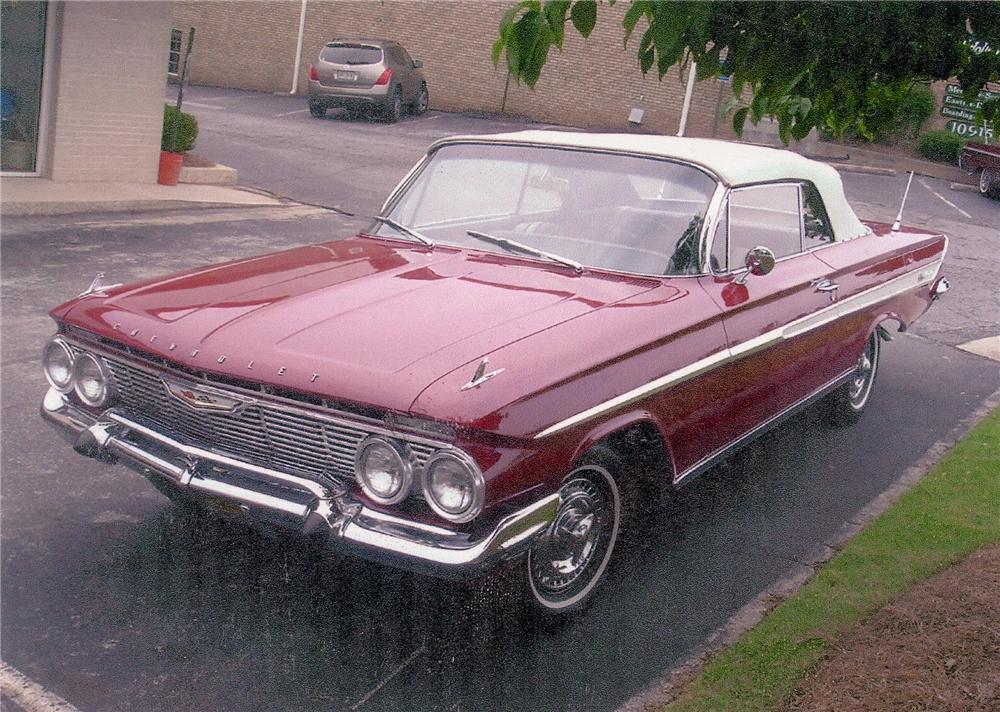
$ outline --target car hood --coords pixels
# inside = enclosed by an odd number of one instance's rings
[[[424,388],[467,364],[470,378],[481,357],[570,320],[642,293],[658,285],[656,280],[586,273],[579,276],[566,268],[490,253],[437,246],[433,251],[388,241],[361,237],[195,270],[79,298],[53,311],[54,318],[186,367],[219,375],[264,383],[330,398],[406,412]],[[452,413],[426,413],[432,417],[452,418]]]

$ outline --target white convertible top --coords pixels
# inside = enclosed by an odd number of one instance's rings
[[[678,160],[702,167],[730,186],[790,179],[811,181],[820,192],[837,240],[851,239],[869,232],[847,202],[839,174],[829,165],[808,159],[790,151],[719,140],[655,135],[608,133],[592,133],[539,130],[527,130],[510,133],[455,136],[439,140],[432,145],[431,150],[448,143],[512,143],[590,149],[647,155]]]

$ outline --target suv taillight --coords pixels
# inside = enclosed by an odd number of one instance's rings
[[[391,68],[386,68],[376,81],[374,85],[387,85],[391,80],[393,72]]]
[[[319,76],[315,65],[311,65],[309,73],[309,80],[319,81]]]

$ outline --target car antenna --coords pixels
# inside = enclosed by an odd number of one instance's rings
[[[891,228],[891,232],[896,233],[900,230],[903,212],[914,173],[913,171],[910,171],[906,187],[900,208],[895,220]]]

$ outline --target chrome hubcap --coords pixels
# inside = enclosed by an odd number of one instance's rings
[[[849,396],[851,403],[856,407],[863,405],[867,397],[874,374],[875,361],[878,347],[877,336],[873,334],[857,364],[856,369],[850,381]]]
[[[554,521],[543,538],[532,552],[531,561],[531,573],[539,590],[548,594],[560,594],[579,582],[590,564],[601,559],[600,554],[607,545],[608,515],[608,501],[606,496],[596,484],[588,479],[580,478],[568,482],[562,489],[562,503]]]

